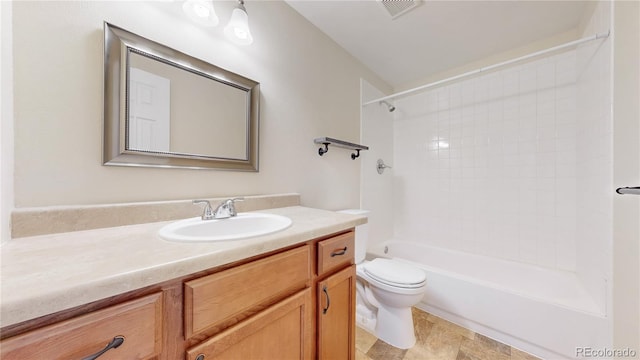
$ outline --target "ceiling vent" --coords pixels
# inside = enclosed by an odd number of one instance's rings
[[[377,0],[385,9],[392,19],[395,19],[404,14],[405,14],[416,7],[420,4],[420,0]]]

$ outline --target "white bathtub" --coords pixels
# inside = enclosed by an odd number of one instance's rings
[[[412,242],[390,241],[370,249],[367,256],[380,257],[390,257],[410,262],[424,269],[427,273],[428,290],[419,308],[475,331],[545,359],[576,358],[576,347],[602,348],[612,347],[608,337],[610,322],[605,316],[605,311],[596,306],[574,273],[543,268],[526,264],[428,246]]]

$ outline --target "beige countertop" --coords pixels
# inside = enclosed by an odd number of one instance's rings
[[[257,255],[351,228],[367,222],[367,217],[297,206],[258,211],[287,216],[294,222],[290,227],[277,233],[248,239],[207,243],[182,243],[165,241],[157,236],[158,230],[171,221],[26,237],[9,241],[1,247],[1,265],[0,326],[7,326],[95,301]]]

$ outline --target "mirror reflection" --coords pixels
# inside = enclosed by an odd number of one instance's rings
[[[159,152],[168,152],[178,154],[222,157],[232,159],[247,160],[247,92],[224,84],[214,79],[193,73],[173,64],[162,62],[134,49],[130,49],[128,67],[128,121],[127,126],[128,150]]]

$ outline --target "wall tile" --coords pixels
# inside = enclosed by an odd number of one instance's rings
[[[414,107],[426,107],[427,114],[415,117],[415,123],[400,114],[396,117],[394,142],[396,175],[403,177],[420,176],[415,169],[422,166],[425,176],[436,181],[402,181],[405,209],[399,213],[420,212],[423,216],[415,218],[421,225],[411,225],[408,221],[396,222],[396,236],[403,234],[434,245],[553,267],[569,268],[575,264],[575,225],[564,225],[558,234],[558,225],[575,218],[575,190],[561,193],[563,188],[571,188],[576,176],[577,137],[576,104],[576,59],[575,50],[556,55],[411,96],[397,103],[410,114],[420,113]],[[414,153],[419,139],[429,139],[423,163]],[[597,146],[590,151],[599,154],[603,147]],[[425,204],[423,208],[409,204]]]
[[[606,266],[599,258],[606,249],[605,242],[610,226],[610,194],[593,190],[607,189],[611,182],[611,142],[609,49],[590,43],[582,47],[404,98],[395,103],[404,111],[396,115],[394,125],[394,192],[399,197],[394,236],[417,239],[431,245],[535,264],[546,267],[577,272],[594,292],[599,291],[602,279],[593,274],[606,274]]]

